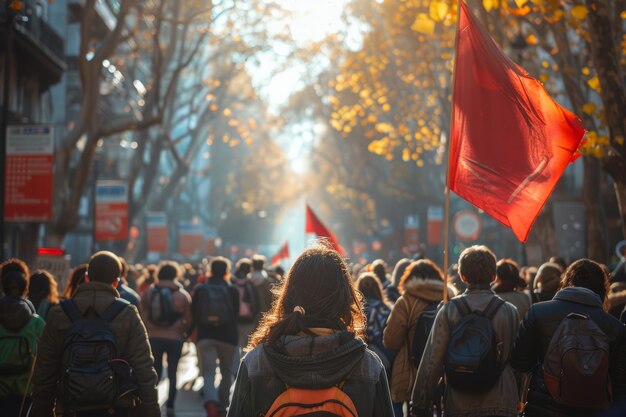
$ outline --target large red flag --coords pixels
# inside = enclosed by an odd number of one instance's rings
[[[283,259],[288,259],[290,255],[289,252],[289,248],[288,241],[286,241],[276,254],[272,257],[271,262],[272,265],[277,264]]]
[[[332,232],[326,228],[309,206],[307,204],[306,209],[306,220],[305,233],[314,233],[319,237],[323,237],[328,239],[334,249],[338,252],[343,255],[345,254],[344,250],[339,244],[338,240]]]
[[[451,190],[487,213],[512,230],[520,241],[526,241],[532,225],[568,164],[578,156],[577,151],[585,131],[579,118],[556,103],[547,93],[542,84],[513,62],[503,53],[461,0],[460,4],[451,133],[449,184]]]

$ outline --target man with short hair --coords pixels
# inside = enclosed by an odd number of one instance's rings
[[[258,305],[259,310],[255,322],[255,327],[257,326],[264,313],[268,311],[271,307],[273,300],[272,288],[277,282],[270,277],[264,267],[266,260],[265,256],[256,253],[252,258],[252,271],[250,274],[250,278],[257,291]]]
[[[110,327],[115,336],[117,349],[117,358],[126,361],[132,368],[138,387],[135,396],[123,395],[116,402],[113,409],[74,412],[66,408],[62,401],[64,397],[59,382],[64,380],[64,347],[66,331],[72,327],[72,321],[61,306],[54,306],[50,309],[45,328],[40,340],[38,356],[33,379],[34,385],[31,417],[53,417],[55,413],[65,416],[80,417],[84,416],[95,417],[126,416],[131,414],[149,417],[160,416],[156,387],[157,379],[147,334],[136,307],[123,301],[127,304],[110,322]],[[121,263],[116,255],[107,251],[96,252],[90,259],[84,284],[79,286],[72,298],[73,303],[83,317],[95,314],[101,318],[120,296],[116,288],[119,284],[121,271]]]
[[[491,312],[491,324],[497,345],[495,361],[501,371],[493,385],[487,384],[487,388],[471,392],[472,387],[452,387],[449,382],[446,388],[444,409],[447,417],[518,417],[518,392],[516,380],[508,360],[519,325],[519,316],[516,308],[508,302],[504,302],[493,293],[490,287],[496,276],[496,256],[485,246],[472,246],[462,252],[459,259],[459,273],[462,279],[468,286],[466,291],[443,306],[437,315],[422,357],[412,395],[412,416],[432,416],[431,403],[437,385],[445,370],[448,376],[448,351],[453,340],[453,332],[460,330],[457,326],[464,319],[474,311]]]
[[[37,342],[43,330],[45,323],[35,312],[34,308],[27,298],[29,273],[28,268],[23,261],[14,258],[6,261],[0,265],[0,286],[5,295],[0,298],[0,344],[3,348],[0,357],[0,410],[3,415],[12,416],[19,416],[22,400],[26,393],[30,394],[30,388],[28,382],[29,373],[37,351]],[[30,395],[26,395],[23,411],[28,410],[31,400]],[[20,353],[26,353],[25,357]],[[23,346],[22,341],[27,345]],[[23,412],[22,416],[27,414]]]

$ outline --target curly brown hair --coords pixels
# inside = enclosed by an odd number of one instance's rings
[[[256,330],[251,336],[246,350],[251,350],[262,344],[275,345],[282,335],[295,335],[300,333],[311,334],[310,328],[321,327],[352,331],[359,337],[364,337],[365,319],[362,309],[362,301],[360,295],[355,289],[346,264],[339,254],[331,248],[319,245],[307,249],[297,258],[287,274],[282,285],[275,287],[275,297],[271,309],[265,314]],[[296,306],[302,307],[305,313],[293,312]]]
[[[428,259],[422,259],[411,263],[406,269],[400,281],[399,288],[401,293],[404,293],[407,281],[413,278],[420,279],[427,279],[443,281],[444,277],[443,273],[439,267],[435,263]]]
[[[360,275],[355,284],[357,290],[361,293],[365,300],[371,299],[380,301],[388,305],[390,304],[385,292],[379,280],[374,273],[370,272],[365,272]]]

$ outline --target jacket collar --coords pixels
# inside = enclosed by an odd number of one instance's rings
[[[568,287],[561,290],[554,296],[554,300],[568,301],[585,305],[602,308],[602,301],[599,295],[594,292],[593,291],[583,287]]]
[[[441,301],[443,297],[444,282],[440,280],[413,278],[409,278],[404,285],[404,291],[405,299],[407,294],[430,302]],[[454,290],[448,285],[448,294],[450,298],[455,296]]]
[[[467,287],[466,292],[488,292],[493,293],[493,291],[490,283],[467,283]]]
[[[86,294],[88,292],[101,292],[108,293],[114,297],[119,298],[120,296],[119,292],[110,284],[100,282],[96,282],[92,281],[90,282],[86,282],[78,286],[78,287],[73,297],[74,298],[82,294]]]

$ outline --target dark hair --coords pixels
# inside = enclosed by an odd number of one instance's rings
[[[549,262],[558,264],[564,272],[567,269],[568,265],[566,261],[563,257],[559,256],[552,256],[551,258],[550,256]]]
[[[258,271],[263,270],[266,260],[265,256],[256,254],[252,258],[252,268],[256,271]]]
[[[123,280],[124,279],[127,277],[129,270],[129,265],[126,260],[122,257],[118,257],[119,260],[121,264],[121,269],[120,276]]]
[[[496,275],[499,280],[513,283],[517,286],[519,283],[520,277],[520,273],[518,265],[515,261],[509,258],[505,258],[498,261],[496,265]]]
[[[295,335],[300,333],[313,334],[308,328],[323,327],[352,331],[359,337],[364,337],[365,318],[362,311],[361,298],[355,289],[345,262],[336,250],[321,244],[307,249],[299,255],[287,273],[282,285],[275,289],[275,298],[271,308],[252,335],[246,350],[250,350],[261,344],[277,344],[282,335]],[[305,313],[293,312],[296,306],[301,307]]]
[[[407,268],[411,263],[411,260],[407,258],[403,258],[397,262],[392,273],[392,282],[394,286],[398,287],[401,279],[405,272]]]
[[[107,251],[101,251],[94,254],[89,260],[87,273],[90,281],[106,283],[107,284],[113,284],[120,276],[122,267],[118,257],[114,253]]]
[[[235,277],[239,279],[243,279],[247,277],[247,275],[251,272],[252,264],[250,259],[248,258],[240,258],[235,265],[235,271],[234,273]]]
[[[426,279],[442,281],[445,279],[440,268],[435,263],[428,259],[421,259],[413,262],[406,268],[405,272],[400,281],[399,287],[400,293],[404,293],[408,281],[412,279]]]
[[[496,258],[493,252],[487,247],[483,245],[475,245],[465,249],[460,255],[459,260],[459,274],[469,283],[490,283],[496,274]]]
[[[386,267],[385,263],[382,259],[378,259],[373,262],[371,266],[371,270],[379,280],[381,284],[387,281],[386,272]]]
[[[81,264],[76,267],[72,271],[67,285],[62,295],[63,298],[71,298],[77,290],[78,286],[85,282],[85,275],[87,271],[88,264]]]
[[[561,267],[555,263],[547,262],[540,266],[536,274],[533,285],[533,292],[539,292],[539,286],[541,286],[541,292],[548,294],[555,294],[559,289],[562,272]]]
[[[210,263],[211,278],[217,278],[228,279],[230,271],[230,261],[226,258],[219,256],[213,258]]]
[[[160,264],[157,274],[159,280],[171,281],[177,278],[181,274],[181,270],[179,264],[173,261],[165,261]]]
[[[29,285],[29,299],[37,309],[42,300],[47,299],[50,304],[59,304],[59,297],[57,283],[55,279],[51,273],[45,270],[37,270],[30,276]]]
[[[357,290],[361,292],[365,300],[377,300],[389,305],[388,300],[380,282],[376,276],[373,273],[367,272],[361,274],[357,280],[355,285]]]
[[[16,258],[10,258],[0,264],[0,279],[3,291],[6,295],[21,296],[27,296],[28,279],[30,275],[29,269],[26,263],[20,259]],[[17,275],[12,274],[17,272]]]
[[[571,264],[565,271],[562,276],[560,288],[573,287],[582,287],[590,290],[599,295],[603,303],[605,303],[609,289],[608,275],[601,265],[589,259],[580,259]]]

